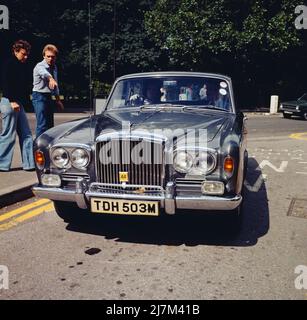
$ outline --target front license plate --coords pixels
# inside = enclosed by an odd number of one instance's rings
[[[293,112],[289,111],[283,111],[287,114],[293,114]]]
[[[94,213],[112,214],[125,215],[131,215],[154,216],[159,216],[159,202],[155,201],[145,201],[125,200],[117,199],[95,198],[91,198],[91,211]]]

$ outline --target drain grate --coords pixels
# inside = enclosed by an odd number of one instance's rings
[[[290,205],[287,216],[291,216],[294,217],[303,218],[307,219],[307,200],[305,199],[301,199],[293,198]]]

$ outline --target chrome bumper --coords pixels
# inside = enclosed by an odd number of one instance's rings
[[[118,199],[122,199],[152,201],[159,201],[161,208],[163,208],[167,214],[173,215],[177,209],[206,210],[228,211],[236,209],[242,203],[242,197],[239,195],[232,197],[204,196],[176,196],[174,192],[175,188],[171,182],[162,193],[154,194],[150,194],[114,193],[99,191],[93,191],[91,186],[88,191],[82,190],[82,188],[78,188],[74,191],[61,189],[62,188],[52,188],[40,186],[38,185],[33,187],[32,191],[37,197],[46,198],[53,200],[60,201],[75,202],[81,209],[89,209],[90,198],[94,197]]]

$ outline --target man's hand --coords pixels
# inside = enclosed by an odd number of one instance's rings
[[[18,103],[14,102],[11,102],[11,106],[12,108],[15,112],[19,112],[20,111],[20,107]]]
[[[51,77],[49,79],[49,88],[52,90],[56,89],[54,88],[58,86],[57,82]]]
[[[64,110],[64,106],[62,102],[60,101],[62,100],[56,100],[56,104],[61,112],[62,111]]]

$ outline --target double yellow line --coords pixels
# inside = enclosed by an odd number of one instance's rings
[[[294,133],[290,135],[290,138],[299,140],[303,140],[307,141],[307,132],[302,132],[304,133]]]
[[[23,222],[41,214],[44,212],[53,210],[54,209],[53,204],[50,200],[46,199],[41,199],[30,204],[1,215],[0,213],[0,231],[5,231],[10,229]]]

